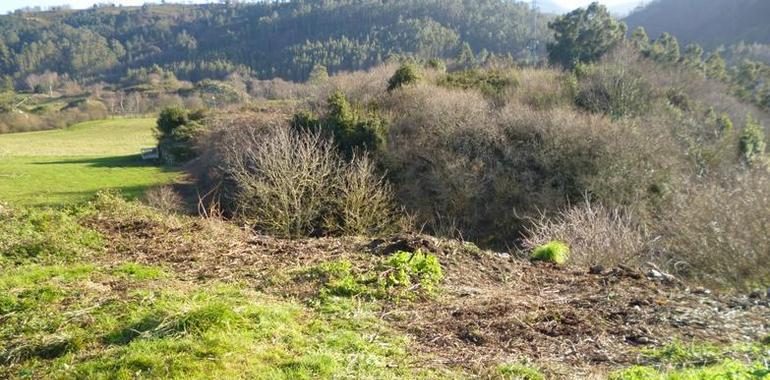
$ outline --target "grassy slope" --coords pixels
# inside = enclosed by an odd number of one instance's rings
[[[109,196],[101,196],[94,203],[68,211],[33,209],[0,211],[0,378],[67,378],[112,379],[148,378],[195,379],[215,378],[284,379],[345,378],[352,379],[449,378],[462,377],[444,368],[429,368],[422,362],[425,358],[409,353],[409,339],[380,322],[377,310],[371,303],[345,297],[328,297],[318,304],[313,305],[260,292],[240,280],[191,280],[182,277],[169,268],[116,261],[104,255],[105,241],[100,233],[79,225],[78,218],[107,216],[95,210],[105,209],[132,223],[188,223],[191,219],[163,216],[140,206],[111,201]]]
[[[22,205],[57,205],[81,201],[88,198],[101,189],[111,188],[120,190],[129,197],[137,196],[147,187],[172,181],[178,174],[161,168],[144,164],[138,156],[140,148],[154,146],[153,119],[115,119],[83,123],[61,130],[0,135],[0,200]]]

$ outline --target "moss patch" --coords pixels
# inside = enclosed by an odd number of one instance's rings
[[[570,250],[568,245],[562,242],[553,241],[535,248],[530,258],[535,261],[544,261],[562,265],[566,263],[569,257]]]

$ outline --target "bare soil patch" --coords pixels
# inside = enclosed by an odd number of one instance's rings
[[[325,238],[290,241],[255,235],[230,224],[207,220],[179,218],[179,222],[123,219],[101,216],[90,221],[91,226],[101,231],[107,239],[108,253],[103,259],[163,265],[172,269],[182,278],[198,281],[208,279],[248,281],[263,292],[310,301],[321,287],[318,282],[296,275],[304,268],[334,260],[349,260],[356,268],[371,268],[383,256],[398,250],[426,249],[438,256],[445,273],[443,289],[437,298],[396,304],[382,303],[382,318],[415,338],[415,350],[431,353],[437,362],[469,368],[482,368],[490,364],[527,358],[545,366],[556,376],[588,376],[600,369],[608,370],[639,363],[639,347],[656,347],[675,340],[720,343],[754,342],[770,333],[770,303],[765,295],[756,296],[719,294],[662,277],[650,269],[622,267],[612,269],[559,267],[480,250],[469,244],[419,235],[402,235],[373,240],[366,238]]]

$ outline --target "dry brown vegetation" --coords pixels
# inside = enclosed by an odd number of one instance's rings
[[[609,371],[638,363],[639,347],[658,347],[677,340],[710,343],[750,342],[766,334],[766,321],[770,308],[765,300],[715,294],[655,275],[647,265],[638,270],[624,265],[589,271],[520,260],[489,251],[482,251],[467,243],[422,235],[400,234],[372,240],[365,237],[326,238],[285,240],[257,234],[220,220],[161,215],[154,211],[110,197],[102,197],[97,206],[98,211],[83,222],[104,234],[107,253],[98,257],[107,264],[128,261],[167,268],[180,278],[197,281],[216,279],[247,283],[265,294],[316,303],[323,286],[323,277],[306,275],[309,270],[323,264],[349,262],[355,274],[376,271],[378,261],[395,250],[428,251],[436,255],[443,269],[444,280],[438,297],[420,298],[418,302],[383,302],[376,305],[381,320],[414,338],[410,348],[416,353],[429,353],[435,362],[422,365],[458,367],[483,373],[492,364],[518,361],[526,357],[552,378],[604,378]]]
[[[291,215],[304,215],[300,234],[370,233],[392,223],[388,213],[362,208],[364,198],[393,191],[396,206],[403,206],[415,229],[436,235],[468,239],[486,247],[506,248],[521,253],[550,240],[564,239],[573,249],[573,264],[582,265],[652,262],[669,272],[717,285],[744,288],[765,284],[769,272],[756,264],[766,259],[766,236],[770,235],[770,209],[764,202],[765,168],[746,169],[738,158],[738,134],[749,114],[769,126],[769,116],[730,97],[723,86],[680,67],[672,67],[647,60],[629,48],[621,48],[594,65],[579,67],[574,73],[545,69],[516,69],[514,81],[490,97],[490,87],[473,88],[484,72],[472,71],[468,89],[443,86],[444,73],[427,67],[420,83],[388,92],[384,89],[397,66],[388,65],[365,72],[338,74],[321,83],[297,85],[281,96],[298,100],[279,109],[255,110],[225,117],[202,144],[203,156],[196,167],[209,182],[218,177],[232,212],[251,210],[255,226],[265,217],[263,204],[279,204],[243,190],[233,176],[221,175],[231,167],[253,173],[256,162],[279,160],[282,145],[299,147],[289,153],[327,156],[334,149],[319,136],[305,137],[315,141],[305,150],[301,142],[281,137],[292,114],[305,108],[323,116],[329,94],[341,90],[355,107],[377,111],[387,123],[384,148],[371,153],[371,163],[365,162],[367,175],[347,182],[381,190],[356,191],[358,195],[340,198],[345,191],[321,181],[302,191],[319,196],[311,205],[298,203]],[[347,228],[337,212],[333,218],[319,216],[321,208],[356,209],[369,220],[354,222],[356,228]],[[278,198],[303,186],[276,187],[264,182],[263,193],[273,192]],[[725,115],[732,120],[736,130],[721,130],[713,115]],[[304,171],[329,178],[335,170],[324,164]],[[257,155],[246,161],[228,161],[228,154],[247,151]],[[264,140],[253,139],[243,131],[272,130]],[[293,157],[285,167],[301,168],[304,158]],[[336,196],[322,200],[334,188]],[[329,228],[328,220],[335,220],[336,227]]]

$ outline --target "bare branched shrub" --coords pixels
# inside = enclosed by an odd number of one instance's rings
[[[377,233],[393,225],[394,215],[389,189],[367,158],[357,156],[349,164],[341,159],[334,144],[319,133],[299,133],[282,124],[237,127],[220,136],[224,139],[219,146],[224,150],[220,167],[225,176],[234,187],[235,215],[245,220],[258,230],[279,236],[293,238],[330,233],[358,234],[363,233]]]
[[[611,267],[621,264],[631,265],[636,264],[642,264],[652,259],[652,249],[650,240],[642,229],[633,222],[632,218],[619,209],[608,209],[600,205],[593,205],[586,201],[583,205],[566,209],[550,219],[544,215],[533,220],[532,226],[527,228],[527,233],[522,245],[528,252],[551,241],[562,241],[568,244],[570,248],[570,263],[581,266],[601,265]]]
[[[573,85],[568,79],[569,76],[558,70],[552,69],[521,69],[519,79],[519,85],[513,95],[513,100],[537,110],[546,110],[561,107],[569,107],[573,102]]]
[[[238,187],[237,193],[238,213],[249,220],[257,229],[286,237],[299,237],[311,235],[320,226],[332,195],[331,188],[333,177],[338,171],[339,164],[333,145],[319,134],[309,134],[299,135],[285,127],[276,126],[267,131],[256,129],[242,129],[229,147],[223,165],[229,176]]]
[[[368,235],[392,229],[396,221],[393,194],[390,186],[384,177],[377,175],[373,162],[367,156],[355,156],[350,163],[346,163],[340,168],[341,172],[335,178],[335,202],[334,207],[337,211],[325,220],[326,230],[345,235]]]
[[[158,186],[147,190],[144,194],[143,200],[147,205],[165,212],[183,212],[185,209],[185,203],[183,198],[170,186]]]
[[[770,280],[770,198],[770,176],[765,172],[757,171],[744,173],[723,183],[711,183],[695,186],[675,196],[671,208],[666,211],[659,227],[669,259],[669,267],[681,274],[690,276],[712,285],[746,288],[761,285],[767,285]]]
[[[579,88],[576,98],[576,104],[592,112],[603,113],[616,119],[628,116],[635,116],[643,114],[649,109],[653,100],[654,89],[640,72],[635,69],[624,64],[604,64],[595,68],[584,78],[580,80]]]

